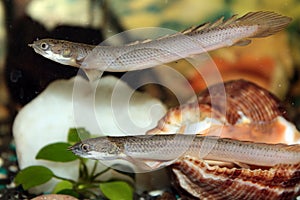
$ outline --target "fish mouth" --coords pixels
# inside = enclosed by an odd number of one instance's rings
[[[41,55],[45,56],[49,55],[47,54],[49,53],[43,50],[37,45],[33,43],[34,44],[28,44],[29,47],[33,48],[35,52]]]
[[[82,153],[78,148],[77,146],[71,146],[67,148],[67,150],[72,152],[73,153],[78,156],[81,156],[82,154]]]
[[[69,146],[67,149],[67,150],[72,151],[74,150],[74,146]]]
[[[89,152],[83,152],[79,149],[78,148],[76,145],[72,146],[71,146],[66,149],[70,151],[77,156],[85,158],[89,158],[91,157],[91,153]]]
[[[88,153],[83,154],[82,152],[75,149],[71,150],[72,152],[73,153],[77,156],[85,158],[89,158],[90,154]]]

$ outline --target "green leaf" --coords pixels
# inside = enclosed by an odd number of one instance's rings
[[[54,188],[52,192],[53,193],[57,193],[63,190],[67,189],[71,189],[73,188],[73,184],[69,181],[65,180],[58,182]]]
[[[68,134],[68,139],[67,139],[70,144],[74,144],[83,140],[90,138],[90,133],[86,130],[83,128],[70,128]]]
[[[123,181],[115,181],[111,182],[108,182],[100,183],[100,188],[102,192],[108,199],[113,200],[132,200],[133,198],[133,188],[127,183]]]
[[[59,142],[57,143],[49,144],[41,149],[36,156],[36,159],[41,159],[58,162],[67,162],[76,160],[78,157],[68,150],[68,147],[70,147],[70,145],[69,143]]]
[[[51,170],[43,166],[31,166],[26,168],[25,168],[18,173],[15,178],[15,180],[14,180],[17,185],[20,185],[21,184],[24,190],[28,190],[28,189],[38,185],[40,185],[47,182],[48,181],[52,178],[54,174],[53,173]]]
[[[70,181],[64,180],[57,183],[52,192],[52,193],[59,194],[64,194],[73,196],[77,198],[79,198],[79,194],[78,193],[74,191],[73,186],[73,185]]]

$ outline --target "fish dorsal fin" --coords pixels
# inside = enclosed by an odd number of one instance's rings
[[[181,34],[187,34],[197,31],[201,30],[206,29],[209,27],[210,27],[211,23],[206,23],[202,24],[198,26],[193,26],[182,31],[181,30]]]
[[[225,21],[223,16],[214,22],[210,23],[205,23],[198,26],[189,28],[180,33],[187,35],[192,34],[196,32],[201,32],[209,31],[213,29],[218,29],[230,27],[245,26],[257,26],[257,31],[251,37],[264,37],[275,34],[283,29],[291,22],[291,18],[272,12],[266,11],[261,11],[257,12],[250,12],[239,18],[235,15],[226,20]]]
[[[237,15],[233,15],[233,16],[224,21],[223,20],[222,27],[225,27],[233,23],[237,20]]]
[[[210,23],[211,22],[205,23],[200,25],[195,27],[195,26],[188,28],[181,32],[183,34],[189,34],[194,32],[198,32],[212,29],[216,27],[221,27],[219,28],[226,26],[236,20],[236,15],[233,16],[227,20],[224,21],[224,17],[222,17],[218,19],[214,22]]]
[[[135,42],[131,42],[125,45],[130,46],[135,45],[141,43],[141,41],[133,41]]]
[[[261,37],[265,37],[276,33],[283,29],[291,22],[291,18],[272,12],[266,11],[259,11],[257,12],[250,12],[239,18],[235,15],[225,20],[224,21],[224,17],[221,17],[215,21],[202,24],[198,26],[194,26],[177,33],[165,35],[160,37],[153,40],[160,40],[168,37],[172,37],[181,34],[188,35],[199,32],[207,32],[214,29],[222,29],[230,27],[245,26],[257,26],[257,30],[250,38]],[[154,41],[150,39],[138,41],[132,42],[127,44],[127,46],[146,43]],[[245,40],[239,43],[235,43],[238,45],[246,45],[251,41]]]
[[[212,23],[208,22],[200,25],[198,26],[194,26],[186,29],[180,32],[172,34],[168,34],[157,38],[152,40],[152,39],[139,40],[137,41],[131,42],[127,44],[126,45],[126,46],[130,46],[140,44],[146,43],[150,42],[154,40],[158,40],[157,41],[165,38],[175,36],[179,34],[190,34],[188,33],[199,31],[205,29],[217,27],[223,24],[224,22],[224,17],[219,18],[219,19]]]
[[[195,26],[188,28],[181,32],[183,34],[188,34],[193,32],[197,32],[212,29],[217,27],[219,28],[223,28],[227,26],[232,24],[233,23],[237,20],[237,15],[233,15],[233,16],[226,20],[224,20],[224,16],[221,17],[214,22],[208,22],[195,27]]]
[[[212,23],[210,23],[210,27],[215,27],[222,26],[224,23],[224,16],[221,17],[214,22]]]
[[[164,35],[160,37],[153,39],[138,40],[138,41],[131,42],[127,44],[126,45],[126,46],[130,46],[140,44],[147,43],[152,41],[155,40],[157,41],[165,38],[170,37],[174,35],[176,35],[179,33],[174,33],[176,34],[173,34],[169,35],[171,34]]]
[[[128,43],[127,45],[126,43],[126,46],[130,46],[140,44],[146,43],[152,41],[152,39],[146,39],[144,40],[140,40]],[[154,39],[157,40],[159,39]]]

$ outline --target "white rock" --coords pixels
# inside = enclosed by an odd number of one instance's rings
[[[164,115],[165,109],[161,102],[152,98],[148,95],[135,92],[126,84],[113,77],[106,77],[102,78],[97,88],[91,87],[90,83],[79,77],[68,80],[59,80],[52,83],[48,86],[46,90],[28,104],[20,111],[15,120],[13,126],[13,132],[16,144],[17,153],[19,164],[21,169],[33,165],[43,165],[49,167],[57,175],[74,180],[78,178],[78,161],[67,163],[57,163],[40,160],[36,160],[35,157],[38,151],[47,144],[62,141],[66,141],[69,128],[76,127],[84,127],[93,134],[100,135],[104,133],[108,135],[123,135],[144,134],[146,130],[154,127],[159,119]],[[53,179],[41,186],[35,188],[34,192],[38,193],[42,191],[47,192],[51,191],[57,181]]]

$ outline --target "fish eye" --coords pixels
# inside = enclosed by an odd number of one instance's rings
[[[90,149],[88,144],[83,144],[82,143],[81,148],[84,152],[88,152],[89,150]]]
[[[43,50],[47,50],[49,46],[47,43],[43,42],[40,44],[40,46]]]

